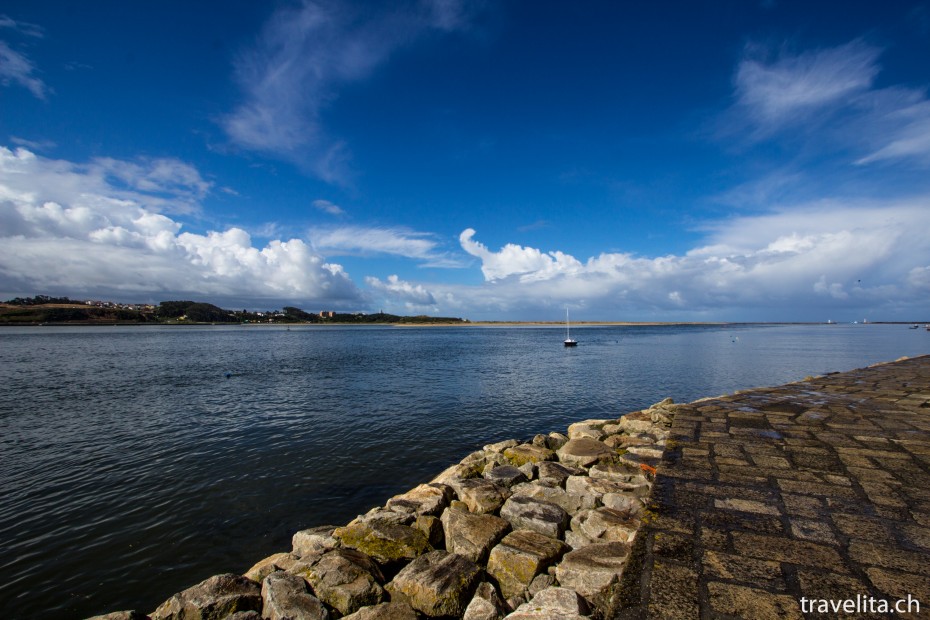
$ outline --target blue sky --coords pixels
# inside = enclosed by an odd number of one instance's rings
[[[472,319],[558,320],[568,306],[577,320],[927,320],[930,310],[930,2],[721,2],[615,3],[405,1],[401,2],[45,2],[6,0],[0,12],[0,297],[43,294],[139,301],[192,298],[228,307],[325,309],[461,316]]]

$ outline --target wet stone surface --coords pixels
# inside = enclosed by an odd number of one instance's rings
[[[622,579],[621,595],[608,615],[618,618],[788,618],[835,617],[802,612],[801,599],[846,600],[862,597],[893,601],[911,596],[920,601],[923,615],[930,609],[930,446],[930,357],[921,357],[695,402],[678,408],[646,510],[645,526],[639,531],[630,564]],[[896,617],[866,613],[847,617]]]

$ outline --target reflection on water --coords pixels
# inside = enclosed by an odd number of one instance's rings
[[[563,429],[571,422],[592,417],[614,417],[670,396],[681,401],[862,366],[930,351],[930,334],[900,326],[576,327],[577,349],[562,347],[562,328],[535,328],[239,327],[16,328],[0,330],[0,464],[0,538],[3,542],[0,609],[27,610],[35,618],[72,618],[132,607],[148,612],[170,595],[217,572],[240,572],[268,553],[288,549],[292,532],[314,525],[342,522],[431,477],[483,443]]]

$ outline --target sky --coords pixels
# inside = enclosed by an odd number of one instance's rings
[[[227,308],[331,310],[453,316],[476,320],[561,320],[567,307],[577,321],[927,321],[930,309],[930,2],[797,2],[740,0],[708,2],[596,2],[412,0],[385,2],[96,1],[4,0],[0,5],[0,299],[39,294],[142,303],[176,299],[207,301]]]

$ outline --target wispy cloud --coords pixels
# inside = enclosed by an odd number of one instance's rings
[[[735,73],[734,81],[736,104],[724,120],[727,135],[749,135],[753,141],[785,139],[805,147],[802,151],[819,155],[826,153],[847,157],[847,162],[860,165],[904,161],[923,167],[930,166],[930,104],[926,89],[901,86],[875,87],[875,81],[881,70],[879,60],[882,50],[857,39],[841,46],[792,54],[784,50],[774,51],[759,45],[749,45]]]
[[[12,30],[27,37],[34,38],[44,38],[45,34],[43,28],[36,24],[15,20],[6,15],[0,15],[0,28],[4,28]]]
[[[190,209],[190,202],[209,188],[194,168],[174,160],[150,160],[145,165],[103,158],[87,165],[43,158],[23,149],[0,148],[0,290],[29,292],[48,291],[94,295],[177,295],[244,300],[270,299],[326,302],[338,307],[357,306],[363,296],[340,265],[328,262],[300,239],[271,240],[263,247],[255,247],[248,232],[238,228],[196,234],[182,231],[182,223],[161,213]]]
[[[468,18],[468,8],[457,0],[441,0],[358,6],[347,3],[305,0],[302,4],[277,9],[264,26],[254,47],[241,53],[235,61],[235,78],[243,94],[243,102],[220,121],[232,143],[244,149],[266,153],[308,167],[311,172],[327,182],[345,184],[349,177],[349,147],[344,141],[328,134],[323,125],[322,114],[337,99],[341,87],[367,78],[399,48],[408,45],[428,31],[446,31],[465,28]]]
[[[529,232],[542,229],[551,228],[552,226],[551,222],[547,220],[541,219],[530,224],[524,225],[517,228],[518,232]]]
[[[37,98],[41,100],[47,99],[50,89],[41,79],[36,76],[37,71],[35,65],[26,55],[14,50],[5,42],[0,39],[0,84],[7,86],[11,84],[17,84],[27,89]]]
[[[18,146],[24,147],[32,151],[44,151],[54,149],[57,145],[55,142],[48,140],[33,141],[15,136],[10,136],[10,141],[14,144]]]
[[[804,118],[811,114],[869,89],[879,70],[877,62],[880,51],[859,41],[853,41],[843,46],[793,55],[781,51],[774,60],[768,60],[769,50],[759,46],[749,46],[745,57],[738,66],[735,77],[735,85],[738,104],[746,109],[762,130],[769,131]]]
[[[318,200],[314,200],[312,204],[314,208],[334,216],[342,216],[347,213],[339,206],[327,200],[319,199]]]
[[[333,228],[320,228],[310,231],[310,240],[319,251],[332,255],[363,255],[386,254],[421,260],[431,260],[437,257],[438,241],[432,233],[417,232],[403,227],[380,227],[345,226]]]

